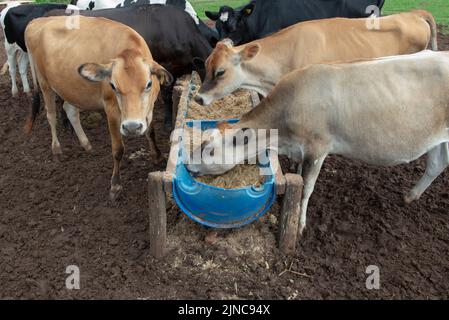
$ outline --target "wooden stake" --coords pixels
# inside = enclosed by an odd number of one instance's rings
[[[166,247],[166,211],[165,194],[163,184],[163,173],[159,172],[149,173],[148,180],[149,204],[149,222],[150,244],[150,253],[154,258],[159,259],[165,255]]]
[[[286,182],[285,193],[282,203],[281,210],[281,220],[279,232],[279,247],[282,252],[289,254],[295,251],[298,238],[298,233],[300,217],[300,206],[302,195],[303,181],[301,176],[296,174],[286,174],[285,177]]]

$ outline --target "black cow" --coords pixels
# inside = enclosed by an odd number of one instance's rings
[[[24,33],[27,26],[33,19],[38,18],[44,16],[48,12],[52,10],[59,9],[66,9],[68,4],[26,4],[11,8],[10,8],[5,16],[4,22],[5,26],[4,30],[5,36],[9,44],[16,43],[23,51],[27,52],[26,45],[25,47]]]
[[[337,17],[356,18],[367,17],[374,13],[379,14],[384,4],[385,0],[291,0],[287,1],[275,0],[254,0],[248,4],[236,9],[226,6],[222,6],[218,12],[212,12],[206,11],[206,14],[211,20],[216,21],[216,27],[219,33],[220,39],[229,38],[236,44],[244,44],[264,37],[272,33],[297,23],[304,21]],[[372,10],[369,6],[375,6],[380,10]]]
[[[120,8],[141,5],[157,4],[170,5],[174,6],[183,10],[189,14],[195,21],[199,28],[201,32],[206,38],[213,47],[218,42],[218,33],[210,28],[202,21],[198,17],[196,12],[190,2],[186,0],[71,0],[71,4],[79,7],[86,10],[95,10],[113,8]]]
[[[80,11],[80,15],[94,17],[104,17],[124,24],[130,27],[136,31],[144,38],[150,49],[154,59],[165,68],[176,78],[189,73],[196,69],[203,78],[205,70],[197,70],[194,63],[195,57],[202,61],[206,60],[212,51],[212,47],[201,33],[198,27],[188,14],[182,10],[172,6],[156,5],[143,5],[138,6],[90,11]],[[161,90],[166,107],[166,127],[170,126],[172,121],[172,87]],[[64,11],[60,10],[56,10],[48,13],[48,16],[55,15],[64,15]]]

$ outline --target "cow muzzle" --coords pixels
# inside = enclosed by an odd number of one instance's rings
[[[204,100],[203,97],[199,96],[201,95],[197,95],[194,97],[194,101],[198,104],[202,106],[206,105],[204,104]]]
[[[200,105],[203,106],[208,106],[213,102],[215,101],[213,97],[214,96],[212,96],[208,94],[203,94],[199,93],[194,97],[194,101]]]
[[[140,136],[144,134],[147,129],[147,125],[143,122],[138,120],[127,120],[122,123],[120,131],[123,136]]]

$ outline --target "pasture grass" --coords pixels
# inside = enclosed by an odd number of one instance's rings
[[[449,27],[449,0],[386,0],[385,7],[384,5],[383,12],[386,14],[390,14],[407,11],[414,9],[424,9],[430,11],[434,16],[438,24],[445,25],[443,26]]]
[[[204,13],[206,11],[213,11],[217,12],[222,5],[226,5],[235,8],[243,5],[250,2],[249,0],[189,0],[195,9],[199,17],[202,19],[206,18],[206,17]]]

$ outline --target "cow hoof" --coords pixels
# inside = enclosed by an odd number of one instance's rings
[[[121,194],[123,189],[122,186],[118,185],[119,186],[115,186],[111,187],[110,193],[109,195],[111,202],[116,202]]]
[[[299,225],[301,226],[299,226],[298,236],[298,240],[302,238],[304,234],[304,232],[306,228],[305,224],[304,226]]]
[[[409,194],[405,196],[404,197],[404,202],[407,206],[408,205],[415,201],[419,199],[420,198],[413,194]]]
[[[61,162],[62,160],[62,153],[58,153],[60,154],[53,154],[53,162]]]
[[[58,144],[53,144],[52,149],[53,158],[54,157],[61,157],[63,153],[62,150],[61,146]]]
[[[90,143],[88,142],[81,147],[83,147],[85,151],[90,153],[92,150],[93,149]]]
[[[12,97],[16,98],[18,95],[18,91],[12,91]]]

